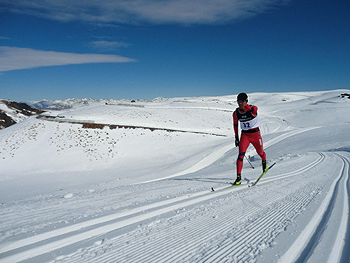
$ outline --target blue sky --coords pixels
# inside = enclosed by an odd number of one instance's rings
[[[0,98],[21,101],[76,98],[137,99],[150,99],[158,97],[218,96],[236,94],[240,92],[275,92],[350,89],[350,0],[344,0],[185,0],[87,0],[83,1],[63,0],[0,0]]]

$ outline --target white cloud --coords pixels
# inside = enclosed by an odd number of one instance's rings
[[[56,20],[67,21],[75,20],[106,24],[113,23],[135,23],[146,22],[159,24],[164,23],[197,24],[202,24],[223,23],[252,16],[258,14],[287,3],[292,0],[102,0],[86,0],[82,1],[60,0],[0,0],[0,6],[6,6],[6,10],[13,12],[34,15]]]
[[[132,44],[125,43],[123,42],[111,41],[100,40],[98,41],[94,41],[90,42],[90,46],[96,49],[103,51],[110,51],[115,50],[122,47],[128,47]]]
[[[102,63],[118,63],[135,62],[135,60],[129,58],[116,55],[88,54],[81,54],[49,51],[33,50],[35,49],[12,47],[0,46],[0,71],[8,71],[22,69],[27,69],[40,67],[55,66],[64,65],[79,64]]]

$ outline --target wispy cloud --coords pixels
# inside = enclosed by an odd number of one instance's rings
[[[100,24],[119,23],[137,23],[144,22],[160,24],[165,23],[196,24],[201,24],[224,23],[238,19],[250,17],[290,2],[292,0],[190,0],[127,0],[106,0],[102,1],[98,0],[86,0],[82,1],[60,0],[0,0],[0,6],[5,6],[7,11],[43,17],[56,20],[67,21],[75,20],[92,22]]]
[[[132,45],[124,42],[110,41],[101,40],[97,41],[91,41],[89,45],[93,48],[102,51],[111,51],[115,50],[119,48],[126,47],[130,47],[128,46]]]
[[[27,48],[10,47],[4,46],[0,46],[0,71],[8,71],[22,69],[27,69],[40,67],[55,66],[64,65],[79,64],[102,63],[118,63],[135,62],[136,60],[129,58],[116,55],[88,54],[67,53],[63,52],[47,51],[36,50]]]

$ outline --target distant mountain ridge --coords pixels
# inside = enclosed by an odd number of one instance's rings
[[[61,100],[49,100],[33,101],[29,101],[28,104],[32,107],[40,109],[55,110],[62,110],[81,107],[82,106],[87,106],[93,104],[113,104],[119,101],[111,99],[102,99],[98,100],[87,98],[79,99],[73,98],[69,98],[71,99]]]
[[[124,103],[145,102],[149,100],[131,100],[123,99],[119,100],[111,99],[97,99],[85,98],[81,99],[71,98],[70,99],[62,100],[51,100],[31,101],[27,102],[31,107],[39,109],[48,110],[63,110],[82,107],[83,106],[87,106],[95,104],[100,105],[119,104]],[[154,101],[161,101],[166,100],[163,98],[156,98],[150,101],[156,102]]]

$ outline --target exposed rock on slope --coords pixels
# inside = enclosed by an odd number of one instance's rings
[[[12,101],[4,100],[0,100],[0,129],[3,129],[29,117],[29,116],[41,114],[43,111],[39,109],[33,108],[29,106],[25,103],[19,103]]]

